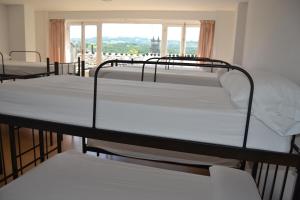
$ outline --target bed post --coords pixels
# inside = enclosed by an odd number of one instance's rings
[[[258,168],[258,162],[254,162],[252,168],[252,172],[251,173],[253,178],[256,179],[257,172]]]
[[[60,63],[56,62],[54,64],[54,73],[55,75],[59,75],[59,64]]]
[[[62,134],[61,133],[57,133],[57,152],[60,153],[62,152],[62,144],[61,146],[62,138]]]
[[[86,153],[87,152],[86,139],[85,137],[82,137],[82,149],[83,153]]]
[[[50,71],[50,60],[48,56],[46,60],[47,64],[47,73],[51,72]],[[49,77],[49,74],[48,75]]]
[[[19,178],[18,177],[18,170],[17,161],[16,148],[16,144],[14,132],[14,126],[10,124],[9,125],[9,131],[10,147],[11,153],[12,169],[13,179]]]
[[[39,140],[40,154],[40,161],[43,162],[45,158],[44,157],[44,138],[43,131],[41,130],[39,130]]]
[[[294,190],[293,199],[294,200],[299,200],[300,198],[300,176],[299,178],[300,167],[298,167],[297,170],[297,177]]]
[[[0,149],[0,175],[4,174],[3,173],[3,168],[2,163],[3,162],[2,155],[2,149],[1,147]],[[0,146],[2,147],[2,143],[0,138]],[[1,134],[0,136],[1,138]]]
[[[4,76],[5,73],[5,69],[4,62],[4,58],[2,52],[0,52],[1,60],[2,68],[2,72]]]
[[[77,76],[80,76],[81,65],[81,61],[79,56],[78,59],[78,69]],[[75,71],[75,73],[76,73],[76,72]]]
[[[85,75],[85,61],[82,61],[81,64],[81,76],[84,77]]]

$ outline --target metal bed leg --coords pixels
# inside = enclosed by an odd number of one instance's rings
[[[77,61],[78,63],[78,69],[77,76],[80,76],[81,67],[81,63],[80,58],[79,56]]]
[[[83,153],[86,153],[87,152],[86,139],[85,137],[82,137],[82,149]]]
[[[85,75],[85,63],[84,59],[81,63],[81,76],[84,77]]]
[[[3,169],[2,162],[3,160],[1,154],[2,156],[2,149],[0,149],[0,174],[3,174]],[[1,144],[0,144],[1,146],[3,145]]]
[[[47,61],[47,73],[50,73],[50,60],[47,56],[46,63]],[[49,76],[49,75],[48,74],[48,76]]]
[[[23,163],[22,158],[21,143],[20,133],[19,129],[21,128],[17,127],[17,134],[18,148],[18,154],[19,158],[20,170],[22,176],[23,174]]]
[[[299,175],[300,169],[299,167],[297,170],[297,177],[295,186],[294,191],[293,200],[299,200],[300,198],[300,179]]]
[[[57,133],[57,152],[60,153],[62,152],[62,147],[61,143],[62,139],[62,134],[61,133]]]
[[[39,130],[39,139],[40,153],[40,161],[43,162],[44,162],[45,158],[44,153],[44,138],[43,131],[41,130]]]
[[[3,150],[2,146],[3,146],[2,140],[2,136],[1,125],[0,126],[0,175],[4,174],[4,170],[2,169],[4,169],[4,165],[1,163],[5,163],[3,162],[4,160],[4,158],[2,158]]]
[[[54,64],[54,71],[55,75],[59,75],[59,64],[60,63],[56,62]]]
[[[254,162],[253,164],[252,171],[251,173],[253,178],[254,178],[255,181],[256,179],[258,167],[258,162]]]
[[[7,177],[5,165],[4,160],[4,155],[3,142],[2,135],[1,124],[0,127],[0,156],[1,156],[0,160],[1,172],[3,173],[1,173],[3,177],[4,184],[7,184]],[[0,182],[1,184],[1,180]]]
[[[13,125],[9,125],[9,133],[10,145],[11,155],[12,167],[13,179],[19,178],[18,177],[18,168],[17,163],[16,148],[16,144],[14,132],[14,127]]]
[[[241,161],[241,165],[240,168],[241,170],[245,170],[246,165],[246,161]]]
[[[36,167],[37,163],[36,160],[37,162],[36,155],[36,151],[35,136],[34,129],[32,129],[32,143],[33,147],[34,159],[34,164]]]

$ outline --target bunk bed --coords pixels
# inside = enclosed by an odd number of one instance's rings
[[[51,71],[54,71],[54,63],[50,63],[50,59],[48,58],[47,57],[46,62],[42,62],[41,56],[39,52],[35,51],[10,51],[8,56],[3,55],[0,51],[2,70],[1,71],[1,77],[20,76],[37,75],[41,74],[48,73]],[[59,74],[74,74],[79,73],[80,65],[80,58],[78,58],[78,62],[63,63],[59,63]],[[12,60],[12,56],[18,53],[33,54],[37,55],[39,61],[37,62],[29,62]]]
[[[214,73],[204,71],[199,67],[173,66],[171,69],[169,64],[163,66],[159,65],[120,65],[115,67],[107,66],[101,70],[104,70],[99,75],[100,78],[105,78],[127,80],[146,81],[155,82],[157,81],[163,83],[174,83],[181,84],[198,85],[220,87],[218,79],[222,70],[218,70],[220,73]],[[210,61],[211,65],[217,64],[215,60],[207,58],[191,57],[182,57],[178,56],[174,57],[167,56],[165,57],[151,57],[145,61],[153,61],[160,62],[158,61],[172,62],[176,61],[185,62],[191,62]],[[89,76],[92,77],[94,76],[96,68],[92,68],[89,72]]]
[[[197,117],[201,119],[201,123],[191,117],[191,119],[184,115],[180,120],[176,119],[165,122],[166,130],[176,134],[181,128],[187,131],[192,127],[197,127],[196,130],[201,129],[201,133],[207,133],[207,135],[200,135],[201,139],[210,138],[213,133],[220,139],[220,143],[224,143],[228,142],[229,145],[237,145],[241,143],[239,139],[235,138],[239,133],[242,133],[243,116],[245,115],[232,106],[231,100],[225,92],[223,88],[206,87],[182,85],[165,85],[163,91],[156,88],[157,92],[153,93],[149,92],[146,88],[141,90],[145,99],[157,98],[160,106],[162,100],[171,107],[175,105],[186,111],[193,109],[206,108],[197,113]],[[188,154],[184,154],[171,151],[165,151],[133,145],[128,145],[104,141],[83,138],[83,152],[89,151],[94,152],[133,158],[170,163],[195,165],[200,166],[208,166],[212,164],[219,164],[237,167],[241,164],[239,161],[208,156]],[[261,148],[274,151],[283,152],[289,152],[291,137],[281,137],[272,129],[267,126],[260,120],[252,115],[249,131],[251,136],[248,142],[248,146],[254,148]],[[159,62],[163,60],[169,64],[164,67],[169,68],[170,61],[183,61],[179,67],[184,67],[201,62],[199,66],[194,65],[189,67],[199,68],[203,64],[212,71],[213,66],[222,66],[223,72],[228,71],[230,64],[226,62],[207,58],[187,57],[158,57],[148,59],[142,66],[141,81],[144,81],[146,65],[149,61]],[[120,86],[123,90],[127,91],[129,89],[121,85],[131,85],[128,87],[137,87],[133,82],[120,81]],[[158,65],[156,63],[152,72],[153,82],[161,82],[156,78]],[[161,113],[157,115],[164,116],[152,123],[156,124],[160,124],[159,120],[170,117]],[[114,89],[106,89],[103,85],[102,92],[105,93]],[[217,125],[213,125],[215,120],[225,122]],[[152,88],[152,84],[143,83]],[[125,94],[118,97],[118,99],[122,99]],[[222,138],[228,134],[229,138]],[[105,74],[106,70],[99,73]],[[211,112],[207,112],[211,108],[213,108]],[[195,136],[198,133],[190,133]],[[256,146],[262,142],[262,146]],[[278,146],[272,146],[275,142]],[[219,107],[219,110],[212,107]],[[186,94],[186,98],[181,96]],[[225,135],[226,129],[229,130]],[[233,140],[237,143],[232,144]],[[268,140],[269,144],[265,143]],[[196,77],[200,79],[203,77]],[[175,80],[179,77],[175,77]],[[139,127],[139,125],[134,126]]]
[[[172,123],[177,130],[176,134],[173,129],[168,129],[170,121],[174,122],[174,118],[183,119],[188,115],[182,108],[180,102],[174,102],[174,107],[164,104],[169,103],[156,98],[149,99],[141,95],[136,99],[132,98],[133,93],[138,91],[137,87],[142,87],[139,91],[146,90],[150,92],[152,88],[167,92],[175,84],[151,83],[144,82],[98,79],[98,73],[104,65],[120,63],[155,64],[167,65],[169,62],[155,62],[114,60],[103,63],[97,68],[94,79],[69,76],[51,76],[38,79],[22,81],[0,87],[1,94],[0,105],[0,121],[9,125],[10,135],[12,164],[14,173],[14,178],[18,178],[15,150],[15,140],[13,132],[14,125],[44,130],[113,142],[181,152],[185,153],[200,154],[244,161],[241,169],[245,168],[246,161],[253,162],[252,173],[253,177],[260,182],[260,166],[264,164],[277,166],[287,166],[286,171],[292,168],[300,169],[299,155],[294,153],[297,148],[295,141],[295,135],[289,137],[289,152],[279,152],[264,146],[255,146],[249,145],[252,137],[248,127],[252,123],[251,114],[254,86],[253,80],[247,71],[239,67],[224,65],[215,65],[214,68],[222,68],[240,71],[245,75],[250,84],[247,104],[243,118],[241,114],[235,113],[244,123],[243,132],[239,133],[237,143],[233,143],[229,140],[224,142],[224,138],[215,137],[203,139],[201,132],[201,127],[193,126],[187,129],[184,123]],[[193,117],[188,120],[200,122],[210,117],[199,117],[195,107],[190,107],[189,111]],[[272,182],[270,196],[273,194],[277,173],[271,174],[265,173],[265,180],[269,178]],[[210,64],[200,63],[185,63],[176,62],[168,64],[208,67],[212,67]],[[297,177],[293,199],[299,198],[300,184]],[[285,187],[285,181],[283,181],[282,190],[279,196],[283,196]],[[120,100],[116,98],[119,90],[124,98]],[[197,86],[183,86],[192,87],[190,92],[185,96],[196,93],[192,88]],[[13,104],[9,104],[5,99],[15,99]],[[191,134],[187,132],[194,130],[196,134]],[[268,182],[264,181],[263,186]]]

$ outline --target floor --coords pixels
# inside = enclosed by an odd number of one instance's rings
[[[17,140],[16,147],[17,145],[17,154],[20,154],[19,148],[23,152],[31,148],[33,144],[37,145],[36,150],[32,150],[22,156],[21,159],[18,159],[18,167],[21,163],[23,167],[24,166],[33,161],[35,156],[38,157],[39,155],[39,151],[38,142],[39,144],[38,132],[36,131],[33,133],[31,129],[21,128],[23,129],[19,129],[19,135],[17,129],[15,132],[15,136]],[[111,159],[126,162],[155,167],[166,169],[174,170],[197,174],[208,175],[208,170],[196,167],[170,164],[154,162],[135,159],[126,158],[115,156],[100,154],[98,159]],[[4,125],[1,125],[1,132],[3,143],[3,154],[5,166],[4,167],[6,174],[10,174],[12,171],[10,155],[10,150],[8,134],[8,127]],[[62,143],[62,150],[65,151],[72,149],[75,149],[81,152],[82,148],[81,139],[82,138],[64,135]],[[46,154],[46,159],[51,159],[51,157],[56,155],[57,151],[55,150],[56,144],[56,134],[53,134],[53,146],[50,145],[50,133],[47,133],[47,137],[45,139],[45,143],[49,144],[45,148],[45,152],[49,151],[54,150],[52,153]],[[31,164],[23,170],[19,172],[19,176],[25,173],[40,163],[39,159]],[[88,152],[88,154],[92,156],[97,156],[96,153]],[[4,185],[5,181],[0,182],[0,187]],[[6,181],[8,182],[12,181],[12,178],[10,178]],[[3,179],[3,175],[0,175],[0,180]],[[20,138],[21,143],[18,142],[18,138]],[[33,134],[34,136],[34,141],[33,138]]]

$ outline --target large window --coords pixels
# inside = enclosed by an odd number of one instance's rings
[[[85,61],[87,66],[95,66],[97,65],[96,60],[97,62],[97,25],[85,25],[85,34],[84,32],[85,38]]]
[[[182,27],[168,27],[167,33],[167,53],[171,55],[178,55],[180,54],[181,38],[182,31]]]
[[[76,24],[70,24],[69,27],[69,40],[69,44],[67,44],[67,51],[66,60],[72,62],[76,62],[78,57],[79,57],[85,61],[87,67],[93,67],[97,65],[97,24],[96,24],[74,23]]]
[[[160,54],[160,46],[162,30],[162,24],[124,24],[110,23],[106,23],[102,25],[102,50],[104,55],[119,54],[139,55],[152,54]]]
[[[73,62],[77,60],[77,57],[81,57],[82,51],[82,34],[81,25],[70,25],[69,32],[70,43],[69,46],[69,58],[67,58],[67,60]]]
[[[200,31],[200,27],[186,27],[185,44],[185,54],[190,55],[197,55],[198,51],[198,49],[199,43],[198,45]]]
[[[91,22],[70,22],[67,27],[66,60],[73,62],[80,56],[85,61],[87,66],[95,66],[100,62],[109,59],[132,59],[130,58],[145,60],[150,57],[157,56],[172,55],[170,56],[181,55],[197,55],[199,35],[200,29],[200,25],[192,24],[185,25],[183,24],[166,24],[164,30],[162,24],[122,23],[103,23],[89,21]]]

